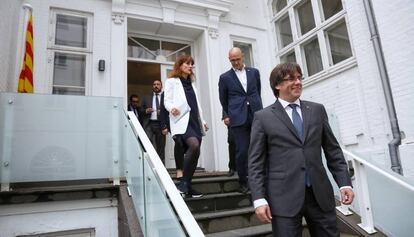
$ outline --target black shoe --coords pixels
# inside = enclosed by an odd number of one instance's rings
[[[235,172],[233,169],[229,169],[229,171],[227,175],[227,176],[232,177],[230,176],[234,176]]]
[[[189,194],[192,198],[198,198],[203,196],[203,195],[202,193],[195,190],[191,188],[190,187]]]
[[[246,194],[250,191],[247,185],[240,185],[239,189],[239,193],[240,192],[244,194]]]

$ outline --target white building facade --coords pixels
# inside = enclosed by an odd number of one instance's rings
[[[266,107],[275,101],[268,80],[270,72],[277,63],[287,61],[296,61],[302,66],[305,78],[303,98],[322,103],[337,116],[340,138],[344,146],[389,167],[388,143],[392,138],[389,118],[364,6],[362,1],[354,0],[263,0],[259,1],[237,0],[88,0],[80,1],[58,0],[9,0],[0,2],[1,23],[0,70],[0,91],[16,91],[22,51],[25,11],[22,6],[26,3],[32,7],[34,28],[34,82],[35,93],[124,97],[126,107],[128,95],[133,94],[143,96],[150,91],[152,79],[167,79],[167,72],[171,69],[176,55],[183,53],[191,54],[195,58],[197,85],[201,94],[200,99],[207,121],[211,128],[202,145],[202,153],[199,165],[208,170],[227,170],[228,155],[227,148],[227,131],[221,119],[222,114],[218,96],[218,76],[230,68],[227,56],[229,49],[234,46],[242,47],[246,57],[246,64],[258,68],[261,73],[263,102]],[[414,122],[411,118],[414,114],[414,108],[409,105],[414,103],[414,81],[409,78],[414,72],[414,25],[414,2],[407,0],[393,1],[380,0],[372,2],[380,36],[400,129],[404,134],[400,151],[404,174],[414,176],[414,163],[411,158],[414,154]],[[167,166],[174,167],[171,144],[167,144]]]

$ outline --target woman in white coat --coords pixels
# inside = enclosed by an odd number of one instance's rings
[[[202,137],[208,129],[208,127],[202,116],[202,111],[194,82],[194,75],[192,69],[194,62],[191,56],[187,55],[181,55],[176,61],[173,70],[170,74],[170,78],[165,81],[164,102],[165,107],[169,113],[171,135],[174,136],[176,141],[181,143],[185,151],[183,172],[183,176],[178,186],[178,188],[183,197],[201,197],[202,194],[194,190],[191,186],[191,181],[197,165],[200,152],[200,148]]]

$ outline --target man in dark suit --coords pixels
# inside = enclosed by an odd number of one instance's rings
[[[159,80],[154,80],[152,86],[153,94],[143,97],[142,110],[142,115],[143,127],[147,134],[154,147],[162,161],[165,165],[165,144],[166,140],[165,135],[162,134],[162,130],[160,118],[160,104],[161,98],[162,82]]]
[[[129,101],[128,108],[127,106],[128,111],[133,111],[137,118],[140,123],[142,123],[141,116],[142,118],[141,111],[141,107],[139,105],[139,99],[138,95],[134,94],[133,94],[129,97]]]
[[[333,190],[322,162],[321,149],[323,149],[328,167],[341,191],[341,200],[343,204],[351,204],[354,196],[346,162],[341,149],[329,125],[327,115],[323,105],[299,99],[302,92],[302,71],[298,64],[294,63],[279,64],[271,73],[270,78],[271,87],[277,99],[275,103],[256,113],[252,124],[251,143],[249,150],[249,180],[252,198],[258,219],[265,223],[272,223],[273,236],[282,237],[297,237],[302,235],[302,217],[305,217],[311,236],[317,237],[332,236],[339,236],[336,220],[335,202]]]
[[[245,67],[244,62],[244,57],[240,49],[236,47],[229,50],[229,59],[232,65],[231,69],[220,76],[219,83],[219,94],[220,100],[223,110],[228,116],[224,119],[224,123],[229,125],[233,133],[236,146],[236,167],[239,178],[240,191],[244,193],[248,193],[247,176],[247,156],[250,139],[251,124],[252,122],[254,112],[262,109],[260,74],[256,68]]]

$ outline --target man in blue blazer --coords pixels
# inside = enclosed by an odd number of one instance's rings
[[[261,97],[261,85],[259,72],[256,68],[245,67],[243,54],[240,48],[234,47],[229,52],[229,59],[232,65],[231,69],[220,76],[219,83],[219,94],[220,100],[223,110],[227,115],[224,119],[225,124],[229,124],[233,132],[236,146],[236,167],[239,178],[240,192],[247,193],[249,189],[247,185],[247,159],[248,149],[250,142],[250,131],[254,113],[263,108]]]

